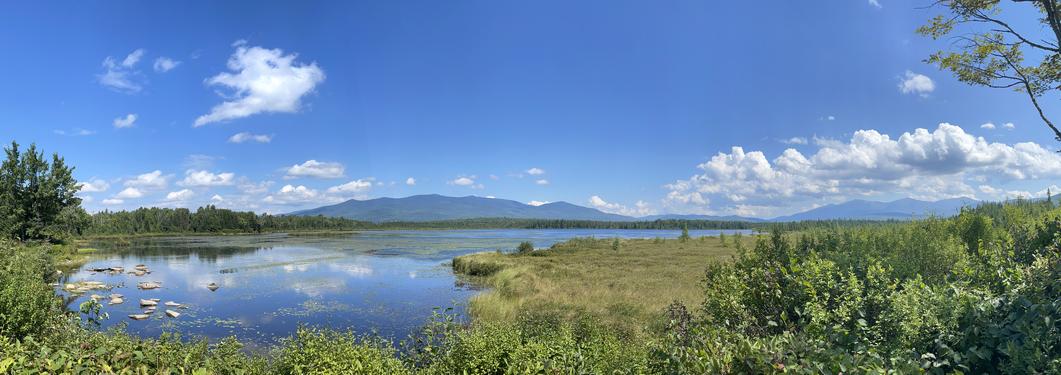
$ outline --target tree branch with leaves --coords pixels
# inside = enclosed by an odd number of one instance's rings
[[[950,37],[953,41],[954,50],[934,52],[925,61],[950,71],[961,81],[969,84],[1004,89],[1010,89],[1026,94],[1042,120],[1053,132],[1056,140],[1061,141],[1061,130],[1052,122],[1043,108],[1044,95],[1061,92],[1061,0],[1009,0],[1011,6],[1031,6],[1042,16],[1037,21],[1044,26],[1040,32],[1017,30],[1012,22],[1004,18],[1001,0],[939,0],[934,5],[948,9],[947,14],[937,16],[917,29],[917,33],[936,39]]]

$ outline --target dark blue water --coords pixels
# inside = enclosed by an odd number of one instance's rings
[[[291,335],[300,324],[378,334],[399,340],[426,322],[435,308],[453,308],[455,313],[463,314],[465,302],[478,290],[458,280],[447,265],[454,256],[481,251],[511,251],[522,241],[530,241],[540,248],[575,237],[628,238],[678,237],[680,231],[636,230],[452,230],[444,231],[385,231],[314,237],[289,236],[284,234],[136,239],[126,247],[104,242],[92,245],[100,250],[89,263],[67,277],[63,282],[100,281],[111,289],[94,290],[80,295],[65,292],[72,310],[94,294],[106,296],[112,293],[124,294],[124,303],[108,306],[108,297],[100,300],[110,317],[102,322],[102,329],[124,324],[125,331],[152,338],[163,332],[178,332],[187,337],[235,337],[255,347]],[[146,320],[130,320],[127,315],[143,313],[139,299],[160,298],[159,309]],[[168,308],[181,313],[178,318],[165,317],[163,302],[178,302],[184,308]],[[163,287],[152,290],[139,290],[136,283],[158,281]],[[90,269],[123,266],[127,272],[115,275]],[[146,265],[152,273],[142,276],[128,274],[138,264]],[[691,231],[692,236],[717,235],[719,231]],[[213,282],[221,287],[213,292],[205,286]]]

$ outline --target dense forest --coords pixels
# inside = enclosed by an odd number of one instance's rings
[[[181,233],[250,233],[315,230],[375,230],[398,229],[615,229],[679,229],[686,227],[691,230],[702,229],[752,229],[763,225],[745,222],[687,220],[661,220],[641,222],[629,222],[492,218],[452,220],[423,222],[387,222],[377,223],[319,216],[302,216],[259,214],[229,210],[209,205],[193,211],[183,208],[141,208],[130,211],[103,211],[92,215],[81,233],[94,235]]]
[[[92,215],[78,232],[88,235],[182,234],[199,233],[250,233],[329,230],[387,230],[410,229],[616,229],[649,230],[758,230],[766,232],[773,230],[800,230],[812,228],[861,226],[868,225],[894,225],[903,221],[839,220],[829,220],[775,223],[763,222],[696,220],[610,221],[492,218],[485,218],[419,222],[370,222],[320,216],[301,216],[260,214],[230,210],[208,205],[194,211],[184,208],[141,208],[130,211],[103,211]]]

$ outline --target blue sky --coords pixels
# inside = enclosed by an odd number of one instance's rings
[[[429,193],[493,196],[527,202],[565,201],[633,215],[667,212],[775,216],[847,199],[944,198],[962,196],[989,199],[1036,194],[1061,178],[1061,157],[1052,152],[1057,146],[1021,93],[966,86],[921,60],[949,42],[920,38],[913,30],[939,11],[905,1],[780,2],[769,7],[741,2],[534,1],[253,2],[73,2],[8,4],[0,15],[0,76],[0,136],[60,153],[76,166],[89,211],[147,206],[192,207],[210,203],[233,208],[280,213],[344,200]]]

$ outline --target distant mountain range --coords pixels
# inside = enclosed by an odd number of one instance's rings
[[[870,220],[907,219],[922,218],[929,215],[950,216],[958,213],[963,206],[976,206],[980,201],[967,198],[958,198],[935,201],[923,201],[907,198],[888,202],[881,202],[862,200],[853,200],[838,204],[831,204],[792,215],[777,217],[770,220],[779,222],[790,221],[839,219],[859,219]]]
[[[364,221],[383,222],[406,221],[430,221],[483,218],[550,219],[609,221],[699,220],[766,222],[841,219],[884,220],[895,219],[901,220],[925,217],[929,215],[949,216],[955,214],[964,206],[974,206],[980,202],[972,199],[961,198],[932,201],[922,201],[908,198],[889,202],[854,200],[838,204],[827,205],[796,214],[767,219],[738,216],[680,215],[672,214],[635,217],[606,213],[599,210],[563,202],[557,202],[534,206],[511,200],[473,196],[453,197],[432,194],[397,198],[380,198],[365,200],[349,200],[338,204],[294,212],[291,215],[340,217]]]
[[[610,221],[628,221],[634,219],[627,216],[605,213],[601,211],[564,202],[550,203],[534,206],[511,200],[480,197],[474,196],[452,197],[434,194],[430,195],[419,195],[402,198],[379,198],[367,200],[350,200],[338,204],[291,213],[295,215],[319,215],[377,222],[406,221],[432,221],[477,218],[560,219]]]

